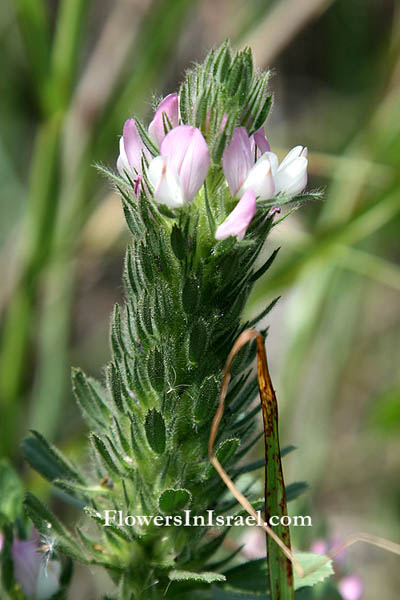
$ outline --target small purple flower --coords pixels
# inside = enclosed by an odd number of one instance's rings
[[[360,577],[354,574],[343,578],[339,581],[338,586],[339,591],[342,596],[343,600],[361,600],[364,594],[364,588],[363,583]]]
[[[34,529],[30,538],[26,540],[21,540],[15,535],[12,546],[12,555],[14,570],[14,577],[21,587],[25,595],[29,598],[33,598],[36,593],[36,585],[41,563],[41,558],[38,549],[39,535],[36,529]]]
[[[173,128],[178,127],[179,117],[179,99],[177,93],[173,93],[166,96],[159,105],[149,126],[148,130],[149,136],[158,148],[161,144],[166,135],[165,130],[165,124],[168,128],[168,121]]]
[[[200,130],[194,127],[186,125],[180,125],[170,131],[161,143],[160,155],[151,161],[148,171],[148,178],[154,189],[154,197],[156,201],[171,207],[177,207],[192,202],[204,181],[210,165],[210,157],[207,144]]]
[[[231,236],[236,236],[239,241],[243,239],[247,229],[256,211],[256,198],[253,190],[247,190],[244,194],[234,209],[220,226],[216,229],[215,238],[219,241]]]
[[[26,540],[21,540],[16,536],[14,537],[11,551],[14,571],[14,576],[27,598],[38,600],[47,600],[53,596],[58,590],[60,586],[59,581],[61,570],[61,563],[56,560],[51,560],[51,556],[46,563],[43,559],[44,555],[41,551],[40,537],[37,530],[33,528],[30,538]]]

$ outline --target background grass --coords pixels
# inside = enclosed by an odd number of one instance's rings
[[[266,130],[272,146],[282,154],[298,143],[310,148],[310,187],[325,189],[324,201],[307,204],[277,227],[265,252],[282,245],[280,256],[266,279],[259,284],[247,309],[250,315],[281,293],[283,297],[269,317],[270,333],[267,347],[280,406],[283,444],[294,443],[300,448],[285,461],[287,479],[308,479],[312,489],[292,510],[314,515],[312,537],[342,536],[360,529],[395,539],[399,536],[400,362],[399,266],[400,160],[400,14],[394,0],[250,0],[244,3],[238,0],[60,0],[3,0],[0,7],[0,51],[2,58],[0,85],[0,225],[1,311],[0,384],[2,433],[0,439],[3,454],[11,456],[30,488],[45,494],[50,492],[23,464],[18,443],[32,426],[79,457],[85,432],[71,394],[69,375],[72,364],[98,375],[108,355],[108,317],[114,302],[120,300],[123,253],[128,237],[119,200],[93,166],[98,160],[113,166],[124,120],[134,112],[145,117],[151,113],[152,98],[174,90],[187,67],[204,56],[209,47],[230,37],[235,45],[251,44],[258,68],[271,67],[275,105]],[[355,546],[349,557],[351,567],[363,576],[367,586],[366,599],[395,598],[400,584],[395,558],[377,550]],[[85,571],[70,597],[87,598],[95,586]],[[298,545],[305,549],[311,539],[299,536]]]

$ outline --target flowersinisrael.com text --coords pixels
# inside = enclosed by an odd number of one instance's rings
[[[306,515],[286,516],[271,516],[265,522],[261,512],[257,510],[257,519],[250,515],[246,516],[238,515],[216,515],[213,510],[208,510],[205,515],[192,515],[192,510],[184,510],[183,514],[171,515],[139,515],[125,514],[120,510],[106,510],[98,516],[104,518],[104,526],[109,526],[113,525],[122,526],[149,526],[152,524],[158,527],[169,526],[185,526],[190,527],[194,526],[207,527],[240,526],[262,526],[264,522],[273,527],[278,525],[287,526],[291,526],[312,527],[312,521],[311,517]]]

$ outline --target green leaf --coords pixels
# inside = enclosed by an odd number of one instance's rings
[[[223,441],[219,446],[216,452],[216,456],[221,464],[226,464],[229,460],[235,453],[240,444],[240,438],[230,438]],[[205,477],[209,478],[214,471],[214,467],[210,464]]]
[[[196,312],[199,303],[200,297],[200,288],[198,280],[197,280],[192,277],[188,277],[185,282],[182,292],[182,299],[183,307],[187,315],[191,315]]]
[[[145,423],[145,430],[147,439],[150,446],[154,452],[160,455],[164,452],[165,448],[166,438],[166,432],[164,420],[161,414],[156,409],[152,409],[147,412]]]
[[[99,394],[95,386],[98,386],[97,382],[89,378],[79,369],[73,369],[72,373],[73,385],[73,389],[76,399],[89,426],[97,431],[101,431],[105,428],[110,411]]]
[[[213,587],[212,591],[211,600],[269,600],[269,594],[252,593],[248,593],[244,592],[231,590],[227,587]]]
[[[192,501],[192,497],[189,491],[185,489],[176,489],[170,488],[163,491],[159,498],[159,506],[161,511],[167,514],[171,514],[184,508]]]
[[[312,570],[313,572],[303,578],[298,576],[294,569],[294,585],[296,590],[306,586],[313,586],[318,583],[331,576],[334,572],[332,564],[332,560],[325,556],[312,553],[296,553],[295,557],[301,565],[305,572]]]
[[[266,272],[270,267],[274,261],[281,247],[277,247],[279,248],[275,249],[267,260],[257,271],[252,274],[250,279],[251,283],[252,283],[256,281],[266,273]],[[273,301],[276,302],[277,300]]]
[[[25,496],[24,505],[26,512],[39,532],[47,536],[51,533],[55,535],[57,539],[57,545],[60,551],[65,554],[78,561],[86,563],[87,560],[81,549],[68,531],[64,527],[54,514],[37,498],[32,494],[28,492]]]
[[[23,485],[17,473],[12,467],[7,459],[2,459],[0,462],[0,518],[12,522],[21,514],[24,491]]]
[[[280,452],[278,424],[278,409],[276,396],[272,384],[268,369],[264,341],[257,338],[257,358],[258,362],[257,373],[263,416],[265,451],[266,462],[265,469],[265,515],[267,520],[272,515],[280,517],[287,516],[287,504]],[[294,596],[293,577],[293,567],[291,562],[283,553],[271,536],[267,536],[267,559],[271,600],[293,600]],[[279,524],[273,527],[274,532],[286,546],[290,548],[290,531],[288,527]]]
[[[24,440],[22,444],[24,455],[26,459],[31,465],[37,471],[50,481],[54,479],[69,479],[84,484],[85,480],[71,462],[52,444],[46,440],[47,439],[38,432],[34,430],[30,431],[34,437],[29,437]]]
[[[233,567],[224,572],[228,586],[238,590],[242,590],[247,592],[251,591],[264,592],[268,589],[268,578],[266,562],[264,558],[255,560]]]
[[[1,579],[3,587],[9,592],[10,592],[13,586],[14,580],[14,573],[12,553],[13,537],[13,528],[11,524],[8,524],[2,527],[3,539],[3,545],[2,550],[0,554],[1,562]]]
[[[122,475],[119,469],[102,439],[95,434],[93,432],[91,435],[91,439],[95,448],[101,457],[107,469],[112,473],[118,476]]]
[[[286,498],[287,502],[294,500],[296,498],[309,489],[310,486],[306,482],[302,481],[298,482],[295,482],[287,485],[285,489],[286,491]]]
[[[213,572],[199,572],[199,573],[181,570],[173,570],[168,573],[169,581],[192,581],[210,584],[214,582],[222,582],[226,580],[225,575]]]

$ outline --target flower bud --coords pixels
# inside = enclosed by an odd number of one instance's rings
[[[239,241],[243,239],[247,229],[256,211],[256,198],[253,190],[248,190],[242,197],[234,209],[220,226],[216,229],[215,238],[219,241],[231,236],[236,236]]]
[[[122,137],[120,139],[120,153],[117,162],[117,169],[122,177],[126,177],[126,172],[130,175],[132,179],[136,179],[142,172],[142,154],[146,157],[147,161],[151,159],[150,154],[144,145],[139,133],[134,119],[128,119],[124,125]],[[140,190],[140,184],[137,187],[137,194]]]
[[[168,129],[168,122],[174,128],[178,126],[179,116],[179,101],[177,93],[172,93],[164,98],[159,105],[149,126],[148,130],[149,136],[154,143],[159,147],[166,135],[165,130],[166,125]]]

